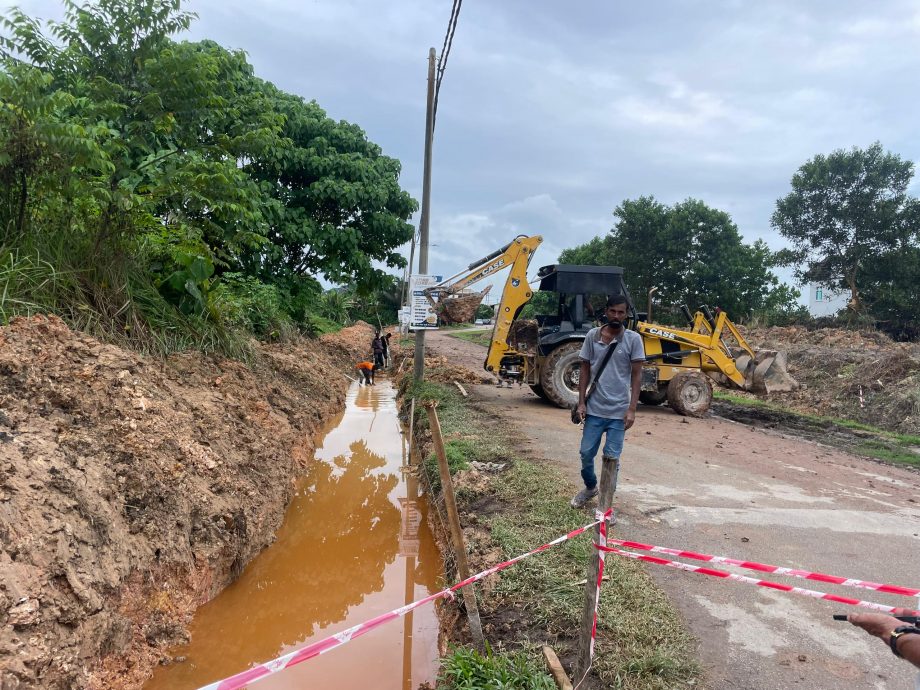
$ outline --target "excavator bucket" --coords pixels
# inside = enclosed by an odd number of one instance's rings
[[[784,351],[764,350],[756,351],[753,359],[746,351],[740,350],[735,356],[735,367],[743,374],[745,382],[744,389],[759,394],[767,394],[777,392],[791,391],[797,389],[799,384],[787,371],[787,355]]]

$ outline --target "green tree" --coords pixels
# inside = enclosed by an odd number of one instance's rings
[[[649,196],[633,200],[625,200],[615,211],[617,223],[607,236],[595,238],[586,244],[566,250],[560,255],[560,262],[624,267],[627,286],[641,309],[649,290],[656,287],[655,300],[665,306],[665,319],[670,308],[671,318],[677,318],[679,304],[687,304],[693,307],[705,303],[725,309],[733,318],[742,319],[754,312],[784,307],[797,298],[797,293],[786,286],[781,286],[771,269],[775,262],[774,256],[764,242],[744,243],[738,228],[727,213],[710,207],[701,201],[692,199],[668,207]]]
[[[864,311],[863,288],[873,296],[880,294],[872,282],[883,278],[887,270],[878,260],[895,261],[892,279],[898,281],[898,259],[910,257],[920,235],[920,204],[906,193],[913,175],[913,163],[884,150],[879,142],[866,149],[837,150],[826,156],[818,155],[800,167],[792,179],[792,192],[777,201],[771,223],[793,246],[780,254],[782,262],[794,267],[796,277],[802,282],[815,281],[850,293],[850,309],[858,312]]]
[[[144,323],[169,334],[190,331],[184,342],[212,342],[198,328],[247,323],[260,331],[275,332],[279,307],[290,317],[306,324],[322,289],[314,275],[354,286],[357,295],[392,287],[379,266],[400,267],[405,261],[394,251],[412,235],[407,221],[417,204],[399,185],[400,164],[382,153],[356,125],[330,120],[317,104],[283,92],[255,76],[243,53],[229,51],[211,41],[176,42],[172,36],[188,27],[195,15],[183,10],[181,0],[98,0],[81,4],[66,0],[63,21],[42,23],[13,8],[0,21],[0,251],[13,257],[6,265],[50,268],[46,285],[68,284],[66,299],[46,299],[49,310],[84,317],[83,324],[103,324],[106,335],[133,333]],[[266,304],[273,313],[266,323],[249,316]],[[7,304],[36,303],[14,296]],[[262,291],[253,279],[273,288]]]
[[[416,202],[399,186],[400,162],[382,154],[380,147],[370,141],[358,126],[343,121],[335,122],[316,104],[282,92],[266,82],[263,88],[277,111],[285,115],[283,133],[289,145],[270,158],[255,158],[244,168],[272,198],[268,234],[270,245],[249,256],[264,275],[303,275],[320,274],[333,283],[355,282],[362,291],[385,286],[389,278],[373,264],[378,261],[391,268],[402,268],[406,260],[394,250],[412,238],[413,228],[407,221],[417,207]]]
[[[480,304],[477,308],[474,318],[477,319],[489,320],[494,318],[494,307],[484,304]]]

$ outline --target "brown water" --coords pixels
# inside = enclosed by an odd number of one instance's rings
[[[442,564],[427,522],[427,507],[413,475],[407,471],[406,442],[398,420],[394,389],[386,380],[373,387],[351,385],[343,419],[322,439],[308,473],[301,481],[275,543],[252,561],[238,580],[198,611],[191,627],[192,643],[171,652],[188,660],[158,669],[144,690],[191,690],[271,659],[437,591]],[[438,626],[433,605],[426,606],[333,650],[252,685],[258,689],[335,688],[413,689],[436,676]]]

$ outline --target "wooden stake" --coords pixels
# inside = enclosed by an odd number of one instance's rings
[[[439,465],[442,494],[447,512],[450,529],[455,551],[459,576],[462,581],[470,577],[465,545],[456,504],[451,478],[439,422],[433,401],[428,401],[426,405],[432,437]],[[461,589],[469,620],[471,633],[476,646],[482,648],[485,643],[473,585],[469,585]]]
[[[411,466],[412,464],[412,448],[414,440],[414,422],[415,398],[413,397],[410,403],[410,418],[407,457],[407,464]]]
[[[561,664],[554,650],[548,646],[543,646],[542,650],[545,661],[550,673],[560,690],[573,690],[573,686]]]
[[[587,572],[583,612],[581,626],[579,632],[578,653],[573,677],[579,679],[579,685],[590,668],[591,658],[591,648],[592,632],[594,625],[598,588],[597,577],[602,554],[599,550],[593,549]],[[603,513],[611,507],[617,479],[617,461],[613,459],[604,457],[602,463],[602,469],[599,487],[598,502],[598,510]],[[600,524],[595,528],[595,543],[599,542]]]

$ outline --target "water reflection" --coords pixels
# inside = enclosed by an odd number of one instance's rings
[[[324,438],[273,545],[248,566],[239,580],[199,611],[192,626],[192,644],[173,653],[186,656],[189,661],[158,671],[147,690],[166,688],[193,688],[236,672],[436,591],[441,562],[427,525],[427,505],[418,496],[417,480],[407,469],[392,387],[383,382],[373,387],[351,388],[343,421]],[[433,678],[438,626],[431,606],[400,623],[392,623],[347,645],[258,684],[259,688],[341,687],[410,688]]]

